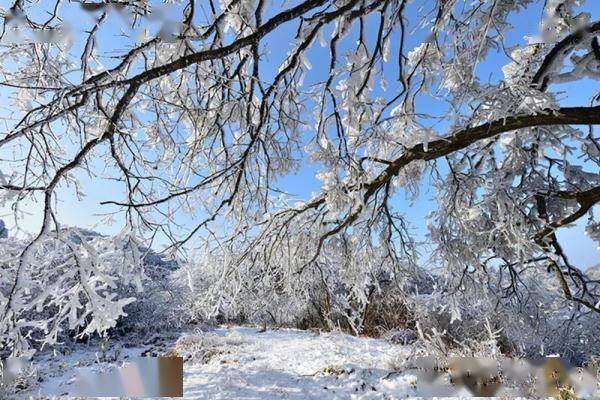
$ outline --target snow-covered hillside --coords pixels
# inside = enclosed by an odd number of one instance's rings
[[[110,369],[132,357],[166,352],[173,348],[186,359],[184,366],[184,398],[203,399],[252,399],[401,398],[414,394],[415,376],[408,374],[400,375],[393,372],[395,366],[409,355],[408,349],[382,340],[354,337],[338,333],[329,333],[284,329],[262,331],[258,328],[244,327],[219,328],[205,332],[199,330],[180,333],[181,337],[157,337],[143,345],[130,347],[124,342],[112,343],[106,354],[109,358],[116,355],[116,362],[97,362],[100,357],[97,346],[80,346],[67,355],[47,354],[37,356],[35,365],[38,369],[30,388],[20,394],[18,398],[42,397],[60,394],[65,398],[68,393],[72,392],[76,368],[90,368],[96,370]]]

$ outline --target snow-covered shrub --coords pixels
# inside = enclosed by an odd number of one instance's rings
[[[488,281],[489,286],[479,284],[480,280],[463,281],[459,291],[455,282],[447,282],[447,286],[431,294],[414,296],[410,306],[419,325],[421,344],[434,348],[428,340],[423,341],[423,336],[435,337],[438,344],[437,348],[447,351],[456,351],[462,354],[481,354],[484,347],[493,354],[501,353],[511,356],[535,357],[551,354],[559,354],[574,363],[580,365],[592,356],[600,352],[600,343],[597,336],[600,329],[600,319],[592,312],[583,311],[564,298],[554,284],[552,274],[545,271],[530,271],[522,275],[519,292],[503,296],[497,289],[498,281]],[[494,342],[492,346],[489,338],[493,332]]]
[[[418,339],[417,333],[415,329],[405,328],[398,329],[391,329],[384,333],[382,337],[392,343],[402,345],[408,345],[413,343]]]
[[[400,290],[389,289],[382,291],[376,295],[371,297],[369,302],[365,308],[363,324],[363,333],[375,337],[381,336],[391,331],[401,329],[403,330],[414,327],[414,321],[410,311],[407,307],[406,302],[406,297]]]
[[[170,276],[177,267],[176,263],[142,246],[130,236],[123,234],[112,237],[83,229],[69,228],[49,234],[29,261],[36,262],[36,273],[29,277],[21,275],[21,279],[33,279],[24,300],[34,302],[23,312],[22,316],[40,322],[38,329],[34,325],[24,330],[30,342],[54,344],[64,340],[87,338],[94,332],[105,336],[126,335],[131,339],[165,328],[172,328],[185,322],[181,308],[181,298],[177,292],[180,288]],[[2,255],[0,274],[5,278],[0,286],[0,295],[6,296],[10,291],[10,279],[15,279],[20,257],[25,248],[25,242],[12,238],[0,240],[0,251]],[[93,308],[95,303],[103,313],[105,305],[94,300],[96,295],[102,297],[105,303],[116,302],[120,308],[109,312],[102,325],[90,325],[99,311]],[[44,289],[37,279],[42,274],[47,274],[55,280],[56,286]],[[48,332],[42,327],[44,323],[51,324],[53,330]],[[86,281],[79,280],[82,276],[86,277]]]
[[[406,328],[413,326],[411,314],[406,307],[406,293],[400,287],[402,281],[394,278],[394,270],[390,264],[379,259],[355,253],[341,252],[337,258],[330,257],[331,263],[293,270],[289,259],[283,259],[275,265],[265,266],[255,262],[252,256],[240,261],[236,252],[214,254],[204,253],[192,255],[194,262],[183,266],[175,274],[174,278],[181,285],[180,296],[189,321],[213,320],[221,322],[264,324],[302,328],[341,329],[355,334],[362,333],[378,336],[391,329]]]
[[[0,239],[0,347],[4,353],[23,354],[43,344],[54,345],[70,332],[78,332],[80,336],[103,333],[117,325],[117,321],[126,314],[124,307],[136,300],[134,296],[123,296],[124,288],[133,288],[140,292],[143,288],[144,275],[137,241],[126,232],[114,237],[84,236],[76,229],[67,229],[49,233],[32,242],[13,238]]]
[[[321,285],[316,279],[311,283],[305,280],[288,282],[284,287],[274,276],[261,276],[263,272],[241,267],[233,268],[230,259],[224,255],[197,254],[192,257],[195,262],[184,265],[174,273],[173,280],[179,284],[179,297],[182,303],[182,309],[187,322],[200,322],[204,321],[267,324],[278,326],[311,327],[324,327],[322,312],[324,301]]]
[[[187,322],[186,311],[183,307],[183,299],[180,286],[173,278],[174,269],[165,266],[148,264],[144,256],[144,270],[146,277],[143,282],[143,290],[139,292],[131,286],[125,286],[121,288],[120,295],[125,296],[135,296],[136,301],[126,305],[124,310],[128,315],[119,320],[116,326],[111,332],[118,335],[135,336],[142,337],[147,334],[161,330],[169,329],[181,326]]]
[[[178,262],[138,243],[135,256],[143,269],[143,274],[140,285],[120,285],[115,288],[118,298],[134,298],[136,300],[124,306],[125,317],[119,319],[115,327],[110,330],[109,335],[115,335],[142,336],[150,332],[155,332],[164,328],[171,328],[180,325],[184,320],[181,316],[181,299],[177,292],[179,288],[177,284],[172,278],[172,273],[178,268]],[[78,228],[77,234],[70,234],[70,240],[79,245],[82,241],[90,242],[94,240],[110,240],[109,236],[103,235],[97,232]]]

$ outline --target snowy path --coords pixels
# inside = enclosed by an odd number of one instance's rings
[[[416,377],[412,375],[389,374],[397,363],[407,357],[408,349],[380,340],[354,337],[337,333],[317,333],[308,331],[281,329],[262,332],[257,328],[235,327],[231,328],[219,328],[205,332],[186,333],[181,336],[175,347],[182,356],[195,355],[184,363],[184,398],[196,399],[396,399],[414,395],[413,387]],[[77,366],[99,369],[107,367],[96,363],[96,352],[91,348],[78,350],[57,360],[48,355],[38,359],[38,367],[43,371],[43,379],[37,387],[32,388],[19,398],[36,398],[53,393],[65,394],[71,391],[75,374],[74,370]],[[142,347],[122,348],[118,363],[126,358],[141,356],[144,350],[159,348],[159,354],[167,351],[174,346],[175,338]]]
[[[214,333],[222,339],[224,352],[205,363],[186,366],[184,391],[186,397],[204,399],[313,399],[336,398],[404,398],[412,392],[411,383],[416,379],[409,375],[384,379],[389,373],[394,362],[400,357],[405,357],[407,353],[405,349],[380,340],[360,338],[339,334],[324,334],[295,330],[278,330],[259,333],[255,328],[219,329]]]

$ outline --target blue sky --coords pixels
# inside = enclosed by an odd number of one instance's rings
[[[78,173],[86,197],[80,201],[76,199],[72,189],[60,189],[58,196],[58,215],[63,224],[76,226],[91,227],[103,233],[115,234],[121,227],[119,219],[111,226],[101,223],[101,214],[111,210],[98,204],[103,200],[121,198],[123,194],[123,187],[107,181],[90,180],[83,173]],[[412,224],[416,236],[424,239],[426,215],[438,206],[433,200],[434,196],[425,177],[422,183],[420,195],[414,203],[410,204],[401,193],[395,196],[393,203],[394,208],[404,213]],[[575,265],[586,267],[600,262],[600,253],[595,244],[583,233],[583,225],[579,224],[573,228],[560,230],[558,235]],[[320,183],[315,176],[319,169],[320,165],[304,163],[298,172],[282,179],[279,183],[280,188],[302,199],[310,198],[312,193],[318,191]],[[276,73],[281,60],[290,48],[289,42],[295,31],[295,24],[286,24],[274,34],[267,35],[265,42],[272,52],[261,66],[265,79]],[[522,43],[525,35],[535,36],[541,10],[541,0],[538,5],[529,8],[518,15],[513,16],[512,21],[516,28],[507,36],[507,40],[515,44]],[[323,48],[317,42],[311,49],[309,55],[313,68],[305,83],[310,84],[313,76],[321,79],[328,67],[328,50]],[[576,84],[569,84],[569,97],[565,99],[564,105],[580,105],[588,103],[591,91],[597,87],[597,82],[582,81]],[[91,16],[75,9],[68,16],[72,26],[72,34],[75,38],[73,49],[80,48],[84,30],[90,29],[94,22]],[[494,82],[502,78],[501,66],[507,62],[507,58],[499,53],[490,57],[478,66],[479,76],[487,78]],[[29,231],[37,230],[41,221],[41,204],[30,203],[23,206],[23,211],[27,213],[21,221],[22,226]],[[100,54],[104,50],[122,50],[123,39],[114,34],[115,29],[99,31]],[[416,31],[407,40],[406,50],[410,50],[420,43],[426,32]],[[0,209],[0,217],[6,221],[8,226],[12,226],[12,211],[4,207]],[[0,106],[0,116],[6,112],[2,109],[7,107],[6,89],[1,87]],[[390,81],[386,96],[390,96],[396,89],[394,81]],[[146,26],[152,31],[159,30],[159,23],[147,22]],[[600,18],[600,7],[591,6],[595,19]],[[187,225],[185,217],[180,217],[177,222]],[[0,1],[0,5],[5,8],[11,5],[4,1]],[[426,107],[434,108],[435,104],[421,103]],[[389,64],[390,71],[395,68],[394,62]],[[367,21],[367,28],[374,25],[371,21]],[[266,18],[275,11],[269,9]],[[0,168],[6,173],[5,169],[0,160]],[[4,158],[11,155],[0,153]],[[95,165],[98,169],[103,166]]]

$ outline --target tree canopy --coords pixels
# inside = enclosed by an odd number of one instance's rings
[[[82,176],[123,190],[93,210],[122,218],[125,243],[151,242],[158,235],[166,238],[174,255],[192,245],[209,251],[228,251],[226,275],[245,268],[256,271],[276,287],[305,273],[323,277],[325,269],[336,268],[358,281],[383,264],[398,277],[411,277],[419,267],[419,242],[409,228],[411,218],[394,207],[394,201],[411,201],[426,184],[434,190],[437,207],[428,220],[428,244],[433,247],[432,260],[456,280],[457,290],[468,280],[495,290],[500,296],[518,296],[527,290],[520,278],[525,271],[551,271],[557,289],[580,310],[600,312],[600,287],[567,256],[555,232],[579,221],[594,240],[600,244],[600,224],[593,211],[600,198],[600,142],[593,126],[600,124],[598,80],[600,76],[600,11],[593,0],[315,0],[293,1],[242,0],[154,2],[144,0],[45,2],[17,0],[4,11],[0,40],[0,81],[3,109],[0,136],[0,202],[13,210],[17,226],[22,203],[44,204],[41,229],[21,245],[2,252],[0,301],[0,341],[15,347],[34,323],[25,315],[37,307],[57,307],[56,322],[83,311],[80,297],[91,303],[87,314],[115,312],[128,301],[109,294],[113,277],[136,275],[137,244],[107,252],[112,259],[127,259],[122,269],[105,271],[95,249],[68,240],[55,211],[58,198],[68,191],[74,199],[80,194],[79,180]],[[309,162],[317,166],[320,189],[310,198],[298,199],[281,189],[279,181]],[[56,278],[57,269],[38,261],[50,245],[64,256],[62,262],[81,273],[67,282]],[[29,290],[32,281],[48,288],[34,297]],[[82,281],[95,275],[98,283],[89,287]],[[579,92],[583,82],[590,93]],[[73,318],[73,327],[85,320]]]

